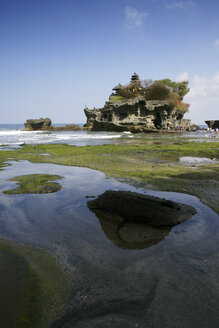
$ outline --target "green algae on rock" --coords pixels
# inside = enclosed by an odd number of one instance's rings
[[[18,176],[11,179],[8,181],[17,181],[17,182],[20,186],[17,188],[9,190],[3,191],[6,194],[12,195],[15,194],[22,194],[27,193],[31,194],[35,193],[39,194],[46,193],[51,193],[56,192],[62,188],[60,184],[55,182],[51,182],[51,180],[54,180],[62,178],[61,177],[57,175],[39,174],[32,174],[30,175]]]
[[[73,287],[73,283],[71,279],[61,268],[55,259],[45,250],[33,247],[21,245],[5,239],[0,239],[0,291],[0,304],[1,310],[0,323],[0,327],[26,328],[30,327],[37,328],[45,328],[52,322],[61,311],[68,297],[69,292]]]

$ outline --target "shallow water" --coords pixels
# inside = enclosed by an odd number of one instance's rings
[[[212,141],[213,138],[213,141],[219,141],[219,134],[214,131],[200,130],[196,130],[198,131],[182,133],[181,136],[190,139],[190,141]]]
[[[137,134],[133,134],[129,132],[102,132],[80,131],[24,131],[24,124],[14,124],[16,125],[8,124],[0,124],[0,150],[9,150],[19,148],[24,144],[36,145],[39,144],[58,144],[63,143],[71,145],[82,146],[86,146],[101,145],[111,143],[115,143],[122,139],[127,140],[131,138],[142,138],[149,140],[154,139],[155,135],[148,134],[143,133]],[[198,130],[194,132],[177,133],[172,135],[168,136],[172,138],[177,138],[181,137],[196,141],[212,141],[212,137],[214,141],[219,141],[219,134],[212,131],[202,130]],[[55,124],[55,126],[63,126],[63,124]],[[161,135],[156,135],[158,138]]]
[[[13,162],[0,173],[0,191],[15,187],[15,182],[6,181],[15,176],[34,173],[57,174],[64,178],[58,181],[64,188],[54,194],[16,195],[11,196],[0,193],[0,237],[7,238],[21,243],[45,248],[58,258],[63,267],[72,275],[75,281],[75,287],[70,299],[68,313],[50,327],[151,327],[155,328],[162,327],[174,328],[187,327],[217,327],[219,323],[218,307],[219,301],[219,293],[218,289],[219,281],[218,271],[219,267],[219,217],[215,212],[200,202],[196,197],[179,193],[161,192],[140,189],[121,183],[114,179],[107,179],[103,173],[89,169],[50,164],[33,164],[26,161]],[[197,210],[197,214],[190,220],[174,227],[164,239],[150,247],[139,250],[129,250],[116,247],[107,237],[101,228],[99,221],[85,203],[90,199],[85,196],[96,196],[109,189],[135,191],[169,199],[194,206]]]

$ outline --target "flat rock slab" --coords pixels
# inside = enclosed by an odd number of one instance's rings
[[[132,192],[109,190],[98,196],[98,198],[87,202],[89,208],[95,212],[95,210],[102,211],[113,214],[115,220],[115,216],[122,222],[132,222],[144,224],[157,228],[167,227],[171,227],[189,219],[196,213],[196,210],[191,206],[164,199]]]

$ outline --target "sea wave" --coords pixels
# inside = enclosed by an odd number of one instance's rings
[[[75,132],[69,131],[58,132],[42,131],[33,131],[11,130],[0,130],[0,146],[3,147],[16,148],[24,144],[38,144],[61,143],[66,143],[72,145],[91,145],[102,144],[107,143],[115,139],[124,138],[129,138],[133,137],[132,134],[121,132],[122,133],[104,132],[95,132],[79,131]]]
[[[45,131],[30,131],[14,130],[0,130],[0,137],[9,136],[16,136],[21,135],[36,134],[42,133]]]

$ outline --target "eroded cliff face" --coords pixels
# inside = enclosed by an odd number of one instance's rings
[[[132,99],[125,101],[120,101],[114,102],[108,101],[103,108],[91,110],[87,108],[84,109],[87,120],[86,127],[94,131],[120,131],[143,132],[154,132],[160,129],[166,129],[170,126],[177,126],[182,118],[183,114],[169,106],[164,100],[156,100],[146,101],[141,95]]]

